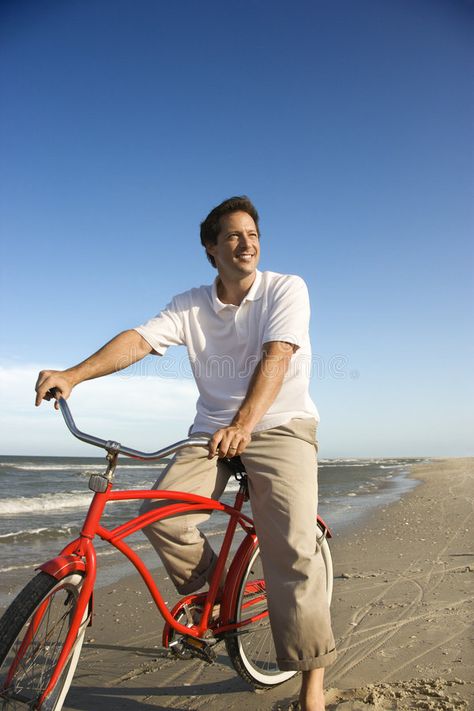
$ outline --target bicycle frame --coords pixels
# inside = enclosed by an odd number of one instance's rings
[[[229,620],[237,593],[236,586],[240,574],[257,542],[252,519],[241,512],[246,496],[246,486],[242,482],[235,498],[234,507],[209,498],[177,491],[161,490],[129,490],[113,491],[112,480],[119,452],[138,459],[156,459],[161,458],[189,444],[202,446],[206,441],[191,438],[154,453],[145,453],[123,447],[115,442],[100,440],[77,430],[66,402],[61,398],[59,402],[62,413],[71,432],[78,438],[107,450],[108,468],[104,476],[98,478],[105,480],[104,490],[95,491],[79,537],[64,547],[58,556],[40,565],[39,569],[60,580],[67,574],[77,572],[85,576],[79,595],[73,619],[53,674],[39,701],[39,707],[54,687],[68,660],[80,627],[84,620],[87,606],[91,604],[97,569],[96,554],[93,541],[96,536],[109,543],[129,559],[144,581],[165,623],[165,630],[171,628],[179,634],[205,641],[204,635],[209,628],[213,607],[216,601],[220,582],[238,524],[246,534],[234,557],[225,583],[219,624],[212,629],[215,634],[230,632],[263,616],[262,614],[239,625]],[[188,600],[195,599],[196,595],[187,596],[170,611],[148,568],[137,553],[125,543],[124,539],[154,522],[180,514],[201,512],[220,511],[230,516],[218,557],[207,592],[197,596],[203,601],[203,611],[198,624],[186,626],[177,621],[173,615],[180,606]],[[161,506],[127,521],[110,530],[99,524],[107,503],[117,501],[148,500],[167,502]],[[318,516],[323,531],[330,537],[330,530]]]
[[[84,581],[78,600],[73,622],[67,636],[55,670],[41,700],[47,697],[60,675],[69,656],[94,587],[97,572],[96,555],[93,540],[97,536],[112,545],[130,560],[144,581],[159,611],[166,623],[178,633],[201,639],[209,624],[209,620],[217,596],[219,584],[238,523],[248,535],[254,533],[253,521],[241,511],[245,498],[242,488],[238,491],[233,507],[205,497],[173,491],[133,490],[113,491],[111,482],[105,493],[95,493],[87,514],[79,537],[67,545],[58,556],[39,566],[39,569],[59,579],[63,578],[65,571],[84,573]],[[170,516],[201,511],[222,511],[228,515],[229,519],[224,538],[206,597],[201,618],[198,624],[190,627],[180,624],[172,615],[150,571],[137,553],[124,542],[125,538],[154,522]],[[110,530],[99,524],[105,507],[109,502],[139,500],[145,499],[160,500],[173,502],[134,518]]]

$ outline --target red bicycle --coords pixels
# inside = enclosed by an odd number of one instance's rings
[[[224,640],[232,664],[241,677],[255,688],[265,688],[280,684],[297,673],[279,670],[268,618],[265,583],[261,566],[259,546],[252,519],[242,512],[243,503],[248,499],[247,477],[239,457],[227,461],[240,485],[233,507],[208,498],[176,491],[136,490],[113,491],[113,478],[119,454],[143,460],[161,459],[184,447],[208,445],[206,439],[192,437],[152,453],[142,452],[83,433],[77,429],[66,401],[61,398],[58,403],[70,432],[79,439],[106,450],[107,468],[103,474],[90,476],[89,487],[94,493],[79,537],[67,545],[58,556],[37,567],[40,571],[17,596],[0,621],[0,709],[36,709],[60,711],[77,667],[86,629],[92,623],[94,586],[96,579],[96,553],[93,540],[96,536],[109,543],[125,555],[140,573],[165,623],[162,638],[163,646],[172,650],[179,657],[197,656],[209,662],[215,658],[214,646]],[[178,514],[212,510],[224,512],[229,518],[213,576],[207,591],[186,596],[169,610],[150,572],[136,552],[124,542],[127,537],[155,521]],[[170,500],[168,504],[132,519],[110,530],[100,524],[105,505],[110,502],[134,499]],[[332,533],[318,515],[317,541],[326,567],[326,586],[329,603],[332,595],[332,562],[327,539]],[[219,585],[238,525],[246,534],[229,564],[217,619],[213,617]]]

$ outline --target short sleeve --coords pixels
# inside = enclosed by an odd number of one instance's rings
[[[300,347],[304,344],[308,337],[310,313],[310,307],[308,291],[305,282],[299,276],[287,276],[276,284],[269,305],[267,321],[263,334],[263,343],[274,341],[281,341],[288,342]]]
[[[184,345],[183,315],[177,299],[175,297],[160,313],[142,325],[134,329],[150,344],[155,352],[159,355],[164,355],[168,347],[172,345]]]

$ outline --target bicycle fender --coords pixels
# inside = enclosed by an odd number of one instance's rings
[[[253,553],[258,544],[258,540],[255,533],[248,533],[240,545],[234,557],[228,573],[226,577],[221,606],[221,611],[220,615],[222,623],[225,624],[230,620],[235,609],[238,593],[238,585]]]
[[[40,570],[50,575],[59,580],[65,576],[63,575],[77,572],[84,572],[85,574],[86,568],[85,563],[82,558],[74,555],[60,555],[38,566],[37,570]]]
[[[322,518],[321,516],[317,515],[317,522],[322,530],[323,534],[328,538],[332,538],[332,531]]]
[[[73,555],[60,555],[55,558],[48,561],[39,566],[35,569],[46,573],[59,580],[70,574],[77,572],[85,573],[86,569],[85,562],[77,556]],[[88,626],[92,626],[92,616],[94,605],[94,594],[92,591],[88,605],[89,605],[89,617]]]

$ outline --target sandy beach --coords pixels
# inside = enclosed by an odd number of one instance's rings
[[[474,646],[473,617],[474,545],[473,540],[474,458],[438,460],[414,466],[410,475],[421,483],[397,502],[379,510],[343,536],[335,535],[331,542],[335,579],[332,612],[339,657],[327,673],[327,707],[329,711],[410,711],[414,709],[447,710],[474,709]],[[176,661],[161,646],[161,619],[154,612],[143,583],[135,575],[96,592],[95,620],[86,637],[86,643],[64,710],[69,711],[135,711],[147,709],[211,709],[282,710],[295,708],[299,677],[269,691],[261,693],[252,692],[230,667],[223,644],[217,647],[217,662],[211,665],[198,660]],[[175,597],[169,588],[169,602]]]

